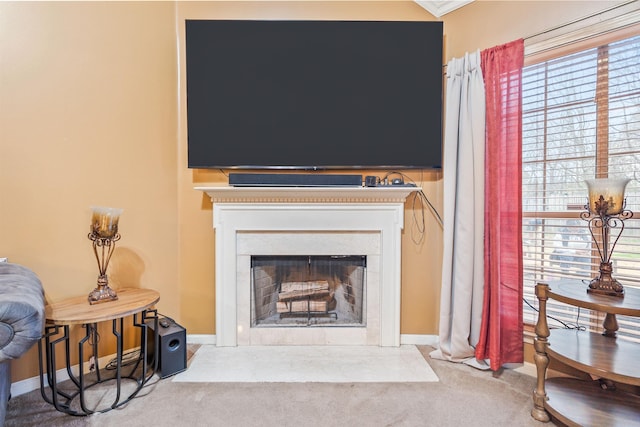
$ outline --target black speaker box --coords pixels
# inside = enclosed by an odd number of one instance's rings
[[[165,327],[158,324],[158,334],[159,347],[157,356],[155,353],[155,347],[154,320],[147,320],[147,326],[149,327],[147,335],[147,341],[148,363],[152,363],[154,355],[158,358],[158,370],[161,378],[165,378],[186,370],[187,364],[187,354],[186,331],[183,327],[172,321],[168,321],[168,326]]]

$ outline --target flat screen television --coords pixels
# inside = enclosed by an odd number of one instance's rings
[[[242,20],[186,20],[186,64],[188,139],[188,168],[321,170],[326,169],[385,169],[440,168],[442,155],[442,60],[443,28],[441,22],[394,21],[284,21]]]

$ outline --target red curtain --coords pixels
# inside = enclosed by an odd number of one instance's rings
[[[481,52],[481,66],[485,85],[486,99],[485,195],[484,286],[483,308],[480,336],[474,355],[480,360],[489,359],[491,369],[496,371],[505,363],[518,363],[523,361],[523,321],[522,308],[523,286],[522,252],[521,155],[522,130],[521,109],[522,105],[521,83],[524,54],[524,43],[522,39]]]

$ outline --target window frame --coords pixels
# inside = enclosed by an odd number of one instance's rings
[[[608,64],[609,44],[636,36],[640,36],[640,11],[629,16],[624,16],[624,28],[616,28],[621,18],[598,24],[598,28],[607,30],[597,32],[592,27],[586,27],[577,32],[581,36],[573,43],[567,43],[566,35],[551,41],[547,40],[542,45],[525,45],[525,68],[538,65],[551,60],[565,57],[592,48],[596,49],[598,62]],[[564,327],[579,327],[602,332],[603,313],[576,308],[556,301],[550,303],[551,326]],[[609,105],[608,94],[596,97],[596,114],[598,126],[596,132],[595,177],[600,178],[607,177],[609,172]],[[525,228],[528,221],[541,221],[544,227],[545,221],[560,220],[579,220],[584,207],[577,205],[564,211],[526,211],[524,204],[525,198],[523,194],[523,258],[527,248],[536,247],[540,245],[525,245]],[[537,301],[533,290],[536,283],[545,280],[533,279],[533,283],[529,283],[525,273],[524,293],[525,302],[524,309],[525,327],[533,324],[537,315]],[[597,66],[596,82],[600,91],[608,90],[609,68]],[[596,276],[599,263],[597,251],[591,241],[591,278]],[[622,337],[640,342],[640,329],[635,335]],[[633,327],[640,328],[640,320],[632,319]],[[640,223],[640,211],[631,221]],[[625,318],[620,321],[622,330],[629,320]],[[542,162],[548,162],[545,147]],[[640,288],[640,281],[630,286]],[[544,253],[541,260],[544,274]],[[558,321],[554,321],[554,314],[559,314]],[[526,113],[523,107],[523,118]],[[631,19],[633,25],[628,25]],[[584,36],[591,33],[591,37]],[[525,140],[523,135],[523,149]],[[527,306],[533,306],[533,310]]]

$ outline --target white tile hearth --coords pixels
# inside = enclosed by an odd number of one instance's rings
[[[181,382],[330,382],[334,383],[371,382],[437,382],[438,378],[418,349],[413,345],[403,345],[399,347],[361,346],[254,346],[220,347],[205,345],[197,350],[187,370],[174,376],[172,381]]]

